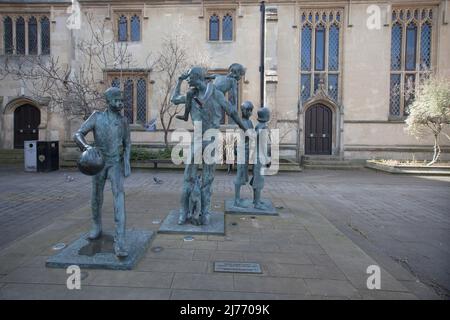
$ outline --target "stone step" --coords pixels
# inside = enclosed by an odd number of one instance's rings
[[[304,165],[353,165],[354,163],[353,161],[347,160],[306,160],[302,163],[304,163]]]
[[[302,158],[304,160],[341,160],[341,157],[332,155],[303,155]]]
[[[307,164],[303,166],[306,169],[312,169],[331,170],[350,170],[361,169],[364,167],[361,165],[354,164],[342,165],[336,165],[338,164],[332,165],[327,165],[323,164],[319,165],[313,164]]]

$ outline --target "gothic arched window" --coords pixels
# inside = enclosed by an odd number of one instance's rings
[[[209,23],[209,40],[212,41],[219,41],[219,17],[215,14],[214,14],[210,16]]]
[[[3,22],[4,32],[4,46],[5,54],[13,54],[13,47],[14,49],[13,42],[13,28],[12,21],[11,17],[7,16],[8,17],[5,17]]]
[[[41,20],[41,54],[45,55],[50,54],[50,23],[48,18],[46,17],[42,17]]]
[[[25,21],[23,17],[18,17],[16,20],[16,53],[19,54],[25,54]]]
[[[133,123],[133,114],[134,94],[134,84],[132,79],[127,79],[127,80],[124,85],[123,93],[124,109],[124,115],[128,120],[129,123]]]
[[[233,20],[232,16],[228,13],[223,17],[222,22],[222,40],[227,41],[232,41],[233,39]]]
[[[37,22],[36,18],[33,16],[29,18],[28,23],[28,53],[31,55],[35,55],[39,52],[38,51]]]
[[[432,65],[432,8],[422,8],[410,9],[401,8],[397,9],[393,9],[392,16],[391,39],[391,55],[390,96],[390,101],[389,114],[395,118],[406,116],[410,105],[413,101],[417,85],[429,76]]]
[[[128,18],[123,15],[121,15],[118,20],[118,41],[127,41],[128,32],[127,19]]]
[[[136,114],[137,122],[144,124],[146,123],[147,105],[147,90],[146,85],[147,87],[146,80],[142,78],[138,79],[136,87],[137,95],[136,99],[137,101],[136,110]]]
[[[308,11],[302,12],[300,20],[301,25],[300,60],[300,100],[304,103],[315,93],[322,81],[325,89],[331,99],[338,101],[339,97],[340,63],[340,40],[341,14],[338,9],[320,9],[313,11]]]
[[[140,19],[137,15],[133,15],[131,18],[131,41],[140,41],[140,36],[141,38],[140,31]]]

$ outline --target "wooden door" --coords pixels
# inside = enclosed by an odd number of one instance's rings
[[[316,104],[306,110],[305,119],[305,154],[315,155],[313,154],[322,155],[331,154],[332,144],[332,111],[324,105],[320,104]]]
[[[29,104],[25,104],[15,109],[14,114],[14,149],[24,149],[24,141],[29,140],[38,140],[39,135],[38,131],[38,127],[40,123],[40,113],[39,109]]]

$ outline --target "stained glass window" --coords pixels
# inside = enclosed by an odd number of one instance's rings
[[[28,53],[31,55],[36,55],[38,52],[37,30],[37,21],[35,17],[31,17],[28,21]]]
[[[48,18],[46,17],[42,17],[41,20],[41,54],[45,55],[50,54],[50,23]]]
[[[134,97],[133,93],[134,89],[134,84],[132,79],[129,79],[125,82],[123,91],[124,103],[124,115],[128,120],[129,123],[133,123],[133,109]]]
[[[13,54],[13,32],[12,19],[8,16],[6,17],[5,17],[3,22],[4,26],[4,44],[5,54]]]
[[[222,40],[226,41],[230,41],[233,40],[233,19],[231,15],[227,13],[223,18],[222,23]]]
[[[131,17],[131,41],[140,41],[140,18],[136,15],[135,15]]]
[[[209,23],[209,40],[212,41],[218,41],[219,39],[219,17],[215,14],[214,14],[210,16]]]
[[[127,17],[126,17],[123,15],[122,14],[119,18],[118,23],[118,41],[127,41],[128,35]]]
[[[139,79],[137,82],[137,98],[136,96],[137,102],[137,122],[144,124],[146,123],[147,105],[147,91],[146,80],[144,79]]]
[[[25,54],[25,21],[23,17],[18,17],[16,21],[16,53],[19,54]]]

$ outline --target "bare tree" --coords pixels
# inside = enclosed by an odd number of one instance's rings
[[[164,132],[164,142],[166,147],[169,147],[168,135],[170,131],[175,117],[182,109],[182,105],[175,105],[171,103],[170,98],[172,92],[175,87],[178,77],[190,67],[193,65],[198,65],[207,68],[206,58],[194,55],[188,56],[188,48],[184,45],[185,41],[185,37],[181,31],[180,33],[174,36],[166,36],[163,42],[161,50],[159,52],[155,61],[152,65],[154,70],[158,75],[160,79],[158,83],[159,93],[158,102],[160,122]]]
[[[83,26],[89,29],[79,39],[75,38],[75,59],[71,62],[61,62],[60,58],[52,55],[48,56],[35,56],[31,55],[17,56],[5,56],[4,62],[0,67],[0,75],[2,79],[8,76],[15,80],[22,81],[24,85],[34,97],[50,97],[50,107],[52,111],[60,110],[68,117],[80,117],[86,120],[93,111],[103,109],[105,105],[103,94],[105,88],[104,79],[104,72],[111,69],[120,70],[131,67],[135,64],[125,42],[117,43],[113,37],[107,34],[108,30],[112,30],[111,21],[97,21],[93,14],[88,13],[83,17],[86,22]]]

